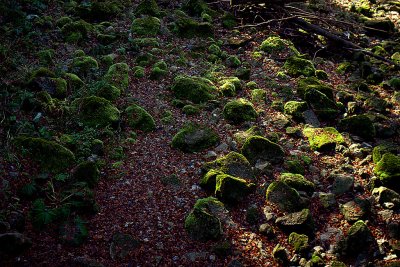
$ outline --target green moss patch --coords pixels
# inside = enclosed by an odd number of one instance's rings
[[[247,139],[243,145],[242,149],[242,153],[248,160],[253,165],[257,163],[257,161],[267,161],[271,163],[279,163],[283,161],[284,156],[284,152],[281,146],[277,144],[272,142],[266,138],[259,136],[252,136]]]
[[[285,103],[284,108],[284,113],[288,115],[290,115],[295,119],[299,120],[303,120],[304,119],[303,112],[307,110],[308,110],[308,106],[306,102],[302,101],[301,102],[297,101],[289,101]]]
[[[155,17],[159,17],[160,15],[160,10],[156,1],[154,0],[142,0],[135,9],[134,13],[136,14],[134,15],[146,15]]]
[[[343,136],[334,128],[332,127],[326,127],[324,128],[306,128],[303,130],[303,134],[307,137],[310,145],[310,149],[320,151],[335,149],[336,145],[344,142]]]
[[[120,113],[118,109],[112,105],[109,101],[103,98],[94,96],[82,98],[73,102],[79,115],[80,120],[86,125],[92,127],[104,127],[110,125],[116,125],[119,121]]]
[[[46,140],[41,138],[27,137],[21,136],[15,139],[15,144],[21,149],[26,150],[33,160],[39,163],[41,167],[47,170],[54,172],[60,172],[64,171],[69,167],[75,162],[75,157],[73,153],[68,149],[61,145],[55,142]]]
[[[187,38],[200,37],[209,37],[213,36],[213,26],[208,22],[199,22],[189,17],[185,14],[180,12],[177,12],[173,30],[178,36]]]
[[[176,98],[183,100],[189,100],[195,103],[202,103],[215,98],[216,88],[210,80],[201,77],[193,76],[177,76],[174,80],[174,82],[172,86],[172,90]]]
[[[312,62],[309,60],[304,59],[296,56],[292,56],[287,59],[283,67],[283,68],[287,73],[289,75],[295,77],[302,75],[307,76],[305,77],[315,76],[315,72],[316,70]]]
[[[304,178],[304,176],[300,174],[286,173],[282,173],[278,179],[284,182],[298,191],[303,191],[309,194],[310,195],[314,192],[315,188],[315,187],[314,183]]]
[[[249,162],[242,154],[235,152],[230,152],[225,156],[221,157],[216,160],[211,162],[207,162],[203,167],[207,170],[212,170],[225,173],[233,176],[242,178],[246,179],[250,179],[254,178],[254,175],[251,166]]]
[[[125,63],[118,63],[111,65],[108,70],[104,77],[105,82],[106,81],[117,88],[122,92],[123,92],[128,88],[129,82],[129,75],[128,77],[129,71],[129,66]]]
[[[160,33],[161,26],[161,22],[158,18],[154,17],[148,16],[147,17],[139,18],[135,19],[132,23],[131,29],[132,33],[133,33],[140,36],[154,36]]]
[[[395,155],[391,153],[385,153],[380,160],[376,165],[374,169],[374,172],[379,178],[382,181],[383,185],[398,192],[400,192],[400,187],[399,183],[400,177],[400,157]]]
[[[300,54],[294,46],[294,44],[289,40],[283,39],[278,36],[269,36],[267,39],[262,42],[259,48],[261,50],[269,54],[279,55],[279,54],[283,53],[289,55],[289,56],[298,55]]]

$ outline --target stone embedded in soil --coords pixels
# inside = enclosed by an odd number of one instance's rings
[[[382,206],[386,203],[392,203],[394,204],[394,208],[399,208],[400,206],[400,194],[396,192],[395,191],[385,187],[380,187],[378,188],[374,188],[372,192],[372,194],[375,198],[378,203]]]
[[[336,195],[344,194],[352,189],[354,183],[354,179],[352,176],[341,174],[331,174],[329,178],[333,180],[332,190],[332,194],[333,193]]]
[[[204,125],[192,124],[188,124],[179,130],[179,132],[173,137],[172,142],[172,147],[182,150],[184,152],[197,152],[211,147],[215,145],[219,142],[219,136],[215,131],[208,127]]]
[[[296,253],[304,253],[309,247],[309,240],[308,236],[303,234],[299,234],[295,232],[293,232],[289,235],[288,239],[288,243],[292,245]]]
[[[352,223],[357,221],[366,219],[370,214],[371,210],[371,204],[367,199],[355,198],[354,200],[344,203],[346,204],[340,205],[340,209],[344,217],[348,222]]]
[[[313,234],[314,228],[315,228],[313,219],[309,209],[304,209],[298,212],[290,213],[287,215],[280,217],[279,216],[276,220],[276,224],[285,232],[294,232],[302,234]]]
[[[257,163],[257,161],[267,161],[273,164],[276,164],[282,162],[284,158],[284,152],[281,146],[277,144],[272,142],[266,138],[259,136],[252,136],[247,139],[243,145],[242,149],[242,153],[249,161],[253,165]]]
[[[337,144],[340,144],[344,142],[344,140],[342,136],[336,129],[332,127],[318,128],[309,128],[311,127],[303,129],[303,133],[308,139],[310,145],[310,149],[319,151],[332,150],[336,147]]]

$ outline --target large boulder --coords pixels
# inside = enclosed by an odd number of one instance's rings
[[[213,240],[218,239],[223,233],[220,219],[214,214],[216,210],[223,208],[223,203],[212,197],[197,200],[192,210],[186,218],[184,227],[191,238],[202,241]]]
[[[216,182],[215,195],[223,202],[229,204],[235,204],[241,201],[244,197],[248,195],[255,184],[250,184],[246,182],[246,180],[240,178],[225,174],[220,174],[216,176]]]
[[[339,122],[338,126],[341,131],[345,131],[368,140],[373,139],[376,133],[373,123],[369,117],[365,115],[355,115],[343,119]]]
[[[75,161],[75,156],[70,150],[63,146],[55,142],[40,138],[39,138],[21,136],[16,138],[15,143],[19,149],[23,149],[26,150],[34,161],[38,162],[43,169],[56,173],[66,171]]]
[[[225,119],[234,123],[234,124],[238,124],[247,121],[255,121],[257,117],[257,112],[256,112],[252,103],[245,99],[241,98],[239,99],[233,100],[229,102],[224,106],[223,113]]]
[[[374,169],[374,172],[378,177],[381,181],[383,185],[398,192],[400,192],[400,187],[399,183],[400,177],[400,157],[395,155],[391,153],[385,153],[380,160],[376,165]]]
[[[193,76],[177,76],[174,80],[172,87],[173,92],[175,97],[182,100],[188,100],[194,103],[203,103],[208,101],[214,99],[217,92],[216,88],[210,80],[201,77]]]
[[[79,117],[82,123],[90,127],[105,127],[110,125],[115,127],[118,123],[120,118],[120,113],[118,109],[113,106],[111,102],[103,98],[94,96],[88,96],[90,97],[80,98],[73,102],[79,114]]]
[[[318,128],[314,128],[308,127],[303,130],[303,134],[308,138],[309,143],[312,150],[321,151],[330,150],[335,149],[335,148],[337,144],[341,144],[345,141],[343,137],[336,129],[332,127]]]
[[[270,203],[276,205],[281,210],[285,212],[294,212],[302,210],[305,206],[298,192],[293,188],[289,186],[285,183],[281,181],[277,181],[271,183],[268,187],[266,193],[266,200]]]
[[[225,156],[221,157],[214,161],[206,163],[203,168],[207,170],[212,169],[237,177],[245,179],[250,179],[255,178],[250,164],[248,160],[242,154],[235,152],[230,152]]]
[[[138,105],[134,104],[125,109],[125,115],[126,113],[128,125],[134,129],[140,130],[146,132],[153,131],[155,128],[155,122],[152,116],[143,108]]]
[[[300,211],[288,214],[288,215],[283,216],[276,219],[276,224],[285,232],[289,233],[294,232],[304,234],[313,234],[314,230],[314,224],[313,219],[311,213],[309,209],[304,209]]]
[[[266,138],[259,136],[252,136],[247,139],[243,145],[242,149],[242,153],[248,160],[253,165],[257,163],[257,161],[267,161],[274,164],[282,162],[284,158],[284,152],[281,146],[277,144],[272,142]]]
[[[180,129],[179,131],[173,138],[172,143],[172,147],[177,148],[185,152],[197,152],[211,147],[215,145],[219,142],[219,137],[217,133],[212,129],[202,125],[194,124],[189,124]]]

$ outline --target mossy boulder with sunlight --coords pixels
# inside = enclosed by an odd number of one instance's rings
[[[220,174],[216,176],[216,181],[215,194],[223,203],[230,204],[237,204],[247,196],[255,186],[254,184],[248,183],[243,179],[229,175],[225,174]]]
[[[282,53],[289,55],[289,56],[298,55],[300,54],[295,47],[293,43],[289,40],[283,39],[278,36],[270,36],[262,42],[259,48],[260,50],[265,52],[269,54],[275,55],[277,56]]]
[[[240,99],[233,100],[229,102],[224,106],[223,113],[225,119],[235,124],[239,124],[246,121],[255,121],[258,115],[252,103],[249,101],[243,98],[238,98]]]
[[[400,193],[400,157],[395,155],[391,153],[385,153],[379,161],[374,168],[374,172],[378,177],[381,181],[383,185]]]
[[[203,169],[208,170],[212,170],[222,172],[234,176],[246,179],[253,179],[254,175],[250,164],[248,160],[242,154],[232,151],[226,155],[217,159],[214,161],[208,162],[204,164]]]
[[[254,165],[259,161],[267,161],[274,164],[283,162],[284,157],[285,153],[281,146],[271,141],[266,138],[259,136],[250,136],[245,142],[242,147],[241,153],[247,158],[250,163]]]
[[[344,143],[344,139],[342,135],[334,128],[332,127],[318,128],[314,128],[308,127],[303,130],[303,133],[308,139],[310,147],[312,150],[321,151],[331,150],[335,149],[336,145]]]
[[[315,76],[315,72],[316,70],[313,63],[309,60],[301,58],[296,56],[293,56],[288,58],[283,66],[283,68],[287,73],[289,75],[295,77],[302,75],[307,76],[305,77]]]
[[[176,98],[183,100],[189,100],[195,103],[203,103],[216,98],[217,89],[211,81],[207,79],[201,77],[195,76],[177,76],[174,80],[174,82],[171,88]]]

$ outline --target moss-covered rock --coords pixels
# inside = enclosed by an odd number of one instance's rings
[[[127,122],[130,127],[147,132],[152,131],[155,129],[155,122],[153,118],[146,110],[139,106],[135,104],[134,104],[129,106],[129,107],[125,109],[125,113],[127,118]]]
[[[234,138],[238,145],[241,146],[242,146],[247,139],[248,138],[251,136],[256,136],[254,135],[261,136],[263,135],[262,131],[259,127],[255,126],[252,126],[252,127],[245,131],[240,131],[234,134]]]
[[[315,72],[316,70],[312,62],[309,60],[304,59],[296,56],[292,56],[287,59],[283,67],[283,68],[287,73],[289,75],[295,77],[302,75],[307,76],[305,77],[315,76]]]
[[[213,213],[216,210],[223,208],[223,203],[212,197],[197,200],[196,204],[185,220],[185,224],[184,226],[190,237],[196,240],[204,241],[217,239],[223,234],[221,222]]]
[[[340,130],[345,131],[363,138],[369,140],[373,139],[376,133],[373,123],[369,117],[365,115],[355,115],[343,119],[339,122],[338,126]]]
[[[249,194],[251,190],[254,186],[254,184],[249,184],[243,179],[229,175],[225,174],[220,174],[216,176],[216,180],[215,195],[223,202],[229,204],[236,204],[242,200]]]
[[[282,147],[277,144],[272,142],[266,138],[259,136],[252,136],[247,139],[243,145],[242,149],[242,153],[248,160],[253,165],[257,163],[257,161],[267,161],[271,163],[279,163],[283,161],[285,155]]]
[[[293,232],[289,235],[288,239],[288,243],[293,246],[294,250],[298,253],[302,253],[306,252],[309,247],[309,242],[308,244],[309,239],[307,235],[301,234],[295,233],[297,232]]]
[[[99,67],[97,60],[95,58],[88,56],[78,56],[80,57],[75,57],[72,62],[71,68],[72,72],[77,74],[86,73],[91,70],[94,69],[98,69]]]
[[[133,76],[136,78],[143,78],[145,75],[145,68],[140,66],[137,66],[133,68]]]
[[[75,21],[67,23],[61,28],[61,33],[63,34],[65,41],[72,43],[74,43],[82,41],[88,37],[88,35],[92,30],[92,25],[83,20],[78,20],[80,21]]]
[[[301,79],[298,81],[297,92],[298,96],[302,98],[303,99],[305,99],[305,95],[308,90],[313,89],[317,90],[322,93],[326,95],[330,100],[334,100],[333,92],[333,88],[325,83],[321,82],[320,80],[315,77],[308,77],[306,78]]]
[[[61,145],[55,142],[39,138],[21,136],[16,138],[15,143],[18,148],[28,152],[28,153],[34,161],[38,162],[43,169],[56,173],[64,171],[69,167],[75,162],[75,157],[73,153],[68,149]]]
[[[388,188],[384,187],[381,186],[381,187],[373,189],[372,194],[375,198],[378,203],[382,206],[384,206],[384,204],[389,202],[394,204],[394,209],[396,209],[400,207],[400,194]]]
[[[150,79],[154,80],[159,79],[164,76],[168,74],[168,68],[167,64],[163,61],[158,61],[160,62],[155,63],[152,69],[151,68]]]
[[[305,99],[309,105],[313,110],[318,117],[322,119],[332,119],[336,117],[339,112],[338,109],[337,105],[323,93],[315,89],[310,89],[306,91],[305,95]]]
[[[109,0],[107,1],[97,1],[90,4],[83,4],[79,5],[76,9],[77,14],[82,18],[92,22],[98,22],[110,20],[120,14],[124,7],[121,1],[115,0]]]
[[[209,7],[208,7],[207,3],[202,0],[185,0],[182,6],[182,10],[183,10],[188,14],[191,16],[198,16],[202,15],[203,11],[205,13],[209,13],[209,14],[213,13]]]
[[[396,144],[390,143],[385,143],[378,145],[373,148],[372,157],[375,164],[379,162],[384,154],[387,153],[397,154],[399,148]]]
[[[242,89],[242,86],[239,78],[235,77],[228,77],[220,80],[218,83],[220,85],[218,89],[222,95],[227,96],[235,96],[237,91]]]
[[[72,92],[74,93],[78,91],[83,87],[85,86],[85,84],[82,80],[82,79],[77,76],[76,74],[70,73],[65,73],[63,77],[67,82],[68,91]]]
[[[104,80],[108,82],[110,84],[116,87],[122,92],[123,92],[128,88],[129,82],[129,66],[125,63],[118,63],[111,65],[108,70],[104,77]]]
[[[267,92],[263,89],[255,89],[251,91],[251,98],[252,102],[257,103],[265,103],[266,101]]]
[[[229,56],[226,60],[226,64],[228,67],[235,68],[239,67],[241,64],[241,63],[240,59],[236,56],[232,55],[234,56]]]
[[[342,238],[338,243],[335,251],[344,256],[356,257],[360,252],[367,252],[368,250],[374,242],[374,239],[372,235],[370,230],[364,222],[360,220],[354,223],[350,228],[346,237]]]
[[[26,84],[33,89],[36,90],[40,89],[38,82],[40,78],[55,78],[55,73],[49,69],[44,67],[40,67],[40,68],[33,70],[29,75],[27,79]]]
[[[90,188],[92,188],[97,185],[98,182],[100,177],[100,172],[98,168],[96,163],[91,161],[87,161],[80,163],[73,171],[73,178],[77,181],[81,182],[85,182]]]
[[[192,115],[200,113],[200,108],[196,106],[192,105],[186,105],[182,108],[182,112],[187,115]]]
[[[285,103],[284,108],[284,113],[291,116],[295,119],[299,120],[303,120],[304,119],[303,112],[307,110],[308,108],[308,106],[306,102],[302,101],[301,102],[297,101],[289,101]]]
[[[245,99],[241,98],[239,99],[233,100],[227,103],[224,107],[223,112],[224,118],[236,124],[238,124],[247,121],[255,121],[258,115],[253,106],[252,103]]]
[[[214,161],[208,162],[202,167],[207,170],[213,170],[225,173],[233,176],[242,178],[246,179],[250,179],[254,178],[254,175],[251,166],[249,162],[243,155],[236,152],[230,152],[225,156],[221,157]]]
[[[109,82],[100,81],[95,84],[96,91],[96,95],[100,97],[104,98],[110,101],[114,101],[118,99],[121,94],[121,90],[116,87],[108,83]]]
[[[302,210],[305,207],[298,192],[293,188],[289,186],[285,183],[281,181],[273,181],[268,187],[266,193],[266,198],[267,202],[275,205],[281,210],[285,212],[294,212]]]
[[[283,39],[278,36],[269,36],[267,39],[262,42],[259,48],[261,50],[269,54],[273,54],[278,56],[280,53],[286,54],[289,56],[299,55],[300,54],[294,46],[294,44],[289,40]]]
[[[193,76],[177,76],[174,80],[174,82],[172,86],[172,90],[176,98],[183,100],[189,100],[195,103],[202,103],[214,99],[217,89],[210,80],[201,77]]]
[[[146,15],[155,17],[159,17],[160,15],[160,10],[156,1],[154,0],[142,0],[135,9],[134,13],[138,16],[139,15]]]
[[[185,14],[180,13],[177,12],[173,30],[178,36],[187,38],[200,37],[209,37],[213,36],[213,32],[214,30],[212,25],[208,22],[199,22],[189,17]]]
[[[398,192],[400,192],[400,186],[399,182],[400,178],[400,157],[395,155],[391,153],[385,153],[380,160],[376,165],[374,168],[374,172],[378,177],[381,181],[383,185]]]
[[[298,191],[303,191],[309,194],[310,196],[315,190],[315,184],[312,182],[304,178],[304,176],[300,174],[286,173],[282,173],[278,179],[284,182]]]
[[[116,125],[119,121],[120,114],[119,110],[115,107],[107,100],[103,98],[94,96],[82,98],[73,102],[79,115],[81,122],[86,125],[92,127],[104,127],[110,125]]]
[[[338,144],[342,144],[344,141],[343,137],[335,128],[331,127],[326,127],[324,128],[305,128],[303,131],[304,137],[305,135],[308,139],[309,143],[312,150],[322,151],[335,149],[336,145]]]
[[[155,36],[160,33],[161,26],[161,22],[158,18],[149,16],[141,18],[136,18],[132,23],[131,29],[132,33],[133,33],[140,36]]]
[[[237,25],[236,18],[233,14],[229,12],[225,12],[223,16],[221,18],[222,26],[227,29],[232,29]]]
[[[388,85],[393,89],[399,91],[400,89],[400,78],[398,77],[394,77],[392,78],[388,81]]]
[[[173,138],[172,143],[172,147],[179,149],[185,152],[195,152],[203,150],[211,147],[215,145],[219,142],[219,137],[217,133],[213,130],[205,126],[196,124],[189,124],[179,130],[179,131]]]
[[[217,176],[221,174],[225,174],[222,171],[213,169],[210,169],[202,178],[199,184],[200,184],[200,186],[206,190],[210,191],[215,192],[216,184],[217,180]]]
[[[51,80],[54,84],[55,91],[54,91],[53,95],[54,97],[59,99],[63,99],[67,97],[67,82],[65,79],[61,78],[51,78]]]

